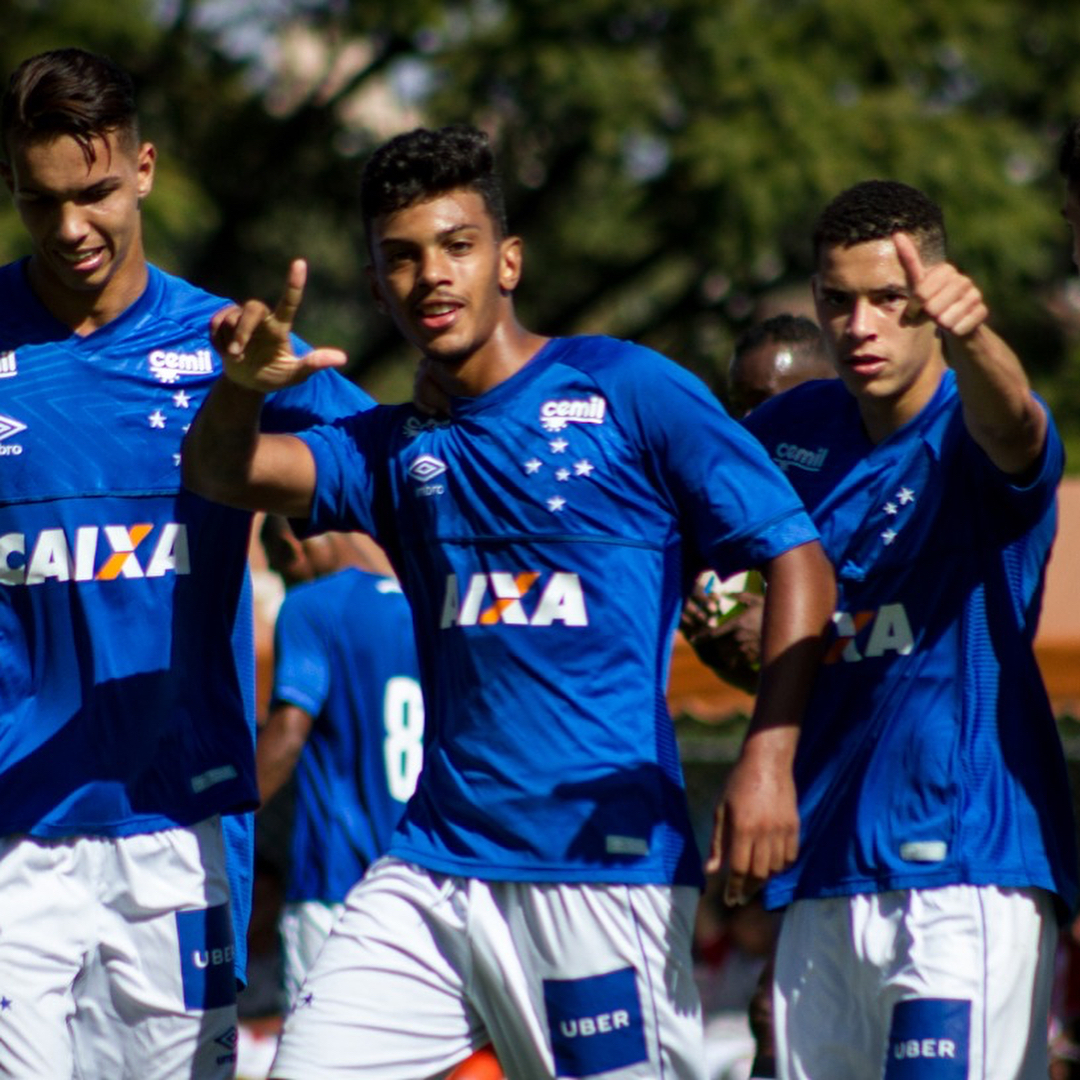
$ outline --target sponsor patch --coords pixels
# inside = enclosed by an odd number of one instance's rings
[[[890,1031],[884,1080],[964,1080],[968,1077],[971,1003],[967,1000],[947,999],[923,999],[898,1002],[894,1007]]]
[[[176,918],[185,1009],[194,1010],[210,1010],[234,1004],[236,1000],[236,986],[234,970],[234,948],[229,907],[227,903],[201,910],[176,912]]]
[[[544,997],[554,1056],[556,1074],[561,1077],[584,1077],[644,1062],[648,1057],[634,969],[626,968],[606,974],[571,980],[544,980]]]
[[[13,351],[0,352],[0,378],[13,377],[17,374],[17,366],[16,353]]]
[[[543,428],[550,433],[566,429],[569,423],[590,424],[602,424],[605,418],[607,403],[605,399],[597,394],[585,399],[546,400],[540,407],[540,421]]]

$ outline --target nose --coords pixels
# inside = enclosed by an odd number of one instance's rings
[[[858,297],[854,301],[848,321],[846,329],[849,336],[861,340],[873,336],[872,323],[873,307],[866,297]]]
[[[420,269],[420,279],[429,286],[435,286],[449,280],[448,257],[440,248],[424,252]]]
[[[71,201],[60,205],[57,211],[55,226],[55,233],[58,239],[67,244],[76,245],[85,237],[87,230],[86,221],[80,207]]]

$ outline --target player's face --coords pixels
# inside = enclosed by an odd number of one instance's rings
[[[376,219],[373,224],[371,281],[376,300],[390,315],[405,338],[433,361],[460,366],[497,341],[513,320],[512,293],[520,277],[520,242],[516,237],[499,238],[481,195],[468,189],[459,189]]]
[[[729,374],[728,396],[732,414],[738,418],[744,417],[763,402],[803,381],[806,376],[792,345],[773,341],[766,341],[744,352],[732,363]]]
[[[934,324],[926,319],[912,320],[906,317],[910,294],[908,280],[891,239],[823,248],[814,280],[814,297],[818,319],[840,378],[859,401],[864,411],[871,409],[894,428],[914,416],[931,397],[940,380],[943,362]]]
[[[31,278],[46,302],[72,294],[100,294],[113,290],[123,293],[137,275],[140,289],[145,266],[142,247],[139,203],[152,188],[155,154],[150,143],[135,147],[114,132],[93,139],[94,158],[89,162],[75,139],[64,135],[14,145],[4,175],[32,241]]]
[[[1070,186],[1066,193],[1066,198],[1062,213],[1070,229],[1072,240],[1072,258],[1075,266],[1080,270],[1080,192]]]

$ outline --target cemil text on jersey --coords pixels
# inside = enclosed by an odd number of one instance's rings
[[[213,373],[214,365],[212,353],[208,347],[190,352],[186,352],[158,349],[148,353],[148,360],[151,371],[162,383],[170,384],[175,382],[182,376],[205,376]]]
[[[540,407],[540,421],[545,430],[553,432],[565,429],[568,423],[603,424],[607,407],[606,399],[599,395],[593,395],[586,399],[545,400]]]
[[[507,572],[474,573],[463,584],[455,574],[447,575],[440,628],[499,624],[521,626],[550,626],[557,622],[569,627],[583,627],[589,625],[584,596],[579,574],[557,570],[542,582],[542,574],[533,570],[515,573]]]
[[[38,585],[47,581],[64,582],[112,581],[117,579],[158,578],[170,573],[183,575],[191,574],[187,527],[183,523],[168,522],[160,525],[145,523],[78,526],[70,536],[61,528],[46,528],[33,535],[13,531],[0,535],[0,586]]]

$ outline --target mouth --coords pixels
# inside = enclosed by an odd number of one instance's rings
[[[418,312],[421,323],[428,331],[437,332],[446,329],[455,322],[463,306],[460,302],[448,300],[429,300],[419,306]]]
[[[81,274],[88,274],[98,269],[105,260],[106,252],[104,247],[74,251],[61,251],[57,252],[60,260],[67,268]]]
[[[844,367],[857,375],[864,377],[871,377],[878,374],[885,369],[887,362],[884,358],[873,355],[853,355],[845,358]]]

